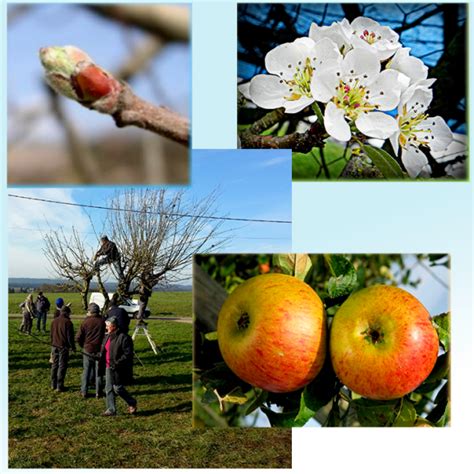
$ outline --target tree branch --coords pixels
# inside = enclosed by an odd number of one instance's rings
[[[184,145],[189,145],[190,137],[189,123],[188,119],[165,107],[152,105],[135,95],[129,85],[119,80],[106,70],[95,64],[87,54],[74,46],[50,47],[40,49],[40,58],[45,71],[45,78],[49,85],[57,92],[77,102],[86,107],[112,116],[118,127],[133,125],[166,137]]]
[[[106,5],[92,4],[86,6],[99,14],[110,19],[114,19],[127,24],[136,26],[161,38],[168,41],[189,41],[189,9],[183,6],[171,5],[128,5],[124,4],[118,5]]]
[[[118,127],[135,126],[169,138],[181,144],[189,146],[189,123],[187,119],[165,107],[161,106],[155,106],[145,101],[134,94],[128,86],[124,86],[121,99],[121,107],[112,115]]]
[[[304,133],[293,133],[280,137],[259,135],[264,131],[282,120],[285,115],[283,108],[273,110],[257,121],[248,128],[240,133],[241,148],[268,148],[291,149],[295,152],[307,153],[315,147],[324,146],[325,131],[317,121]]]

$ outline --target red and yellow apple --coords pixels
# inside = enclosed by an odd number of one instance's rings
[[[268,273],[251,278],[237,287],[225,301],[218,316],[217,331],[219,347],[225,362],[236,375],[251,385],[273,392],[291,392],[304,386],[316,377],[324,362],[326,347],[326,325],[324,308],[321,299],[311,287],[297,278],[282,274]]]
[[[431,322],[429,313],[419,300],[405,290],[391,286],[377,285],[359,291],[350,296],[342,305],[334,317],[330,333],[330,352],[332,364],[336,374],[343,384],[358,394],[367,398],[379,400],[388,400],[401,397],[417,388],[427,377],[433,368],[437,358],[439,343],[437,334]]]

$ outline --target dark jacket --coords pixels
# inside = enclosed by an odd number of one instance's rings
[[[61,314],[51,322],[51,345],[58,348],[65,348],[75,350],[74,333],[74,329],[73,324],[69,317],[63,313],[59,313]]]
[[[128,334],[129,331],[130,319],[127,312],[124,309],[117,306],[111,306],[108,310],[106,314],[107,318],[114,316],[117,320],[118,327],[122,333]]]
[[[85,352],[92,354],[96,354],[100,352],[102,342],[105,332],[105,324],[103,318],[98,314],[88,316],[84,319],[80,326],[75,339],[79,346],[83,348]]]
[[[118,249],[115,243],[109,240],[103,243],[102,243],[98,251],[97,251],[95,256],[96,258],[103,255],[106,256],[108,261],[111,262],[118,260],[120,256]]]
[[[43,295],[38,295],[38,296],[35,303],[36,305],[36,310],[41,313],[44,313],[49,311],[50,307],[50,303],[48,299]]]
[[[114,385],[128,385],[132,383],[133,375],[133,354],[134,350],[133,345],[133,341],[129,335],[123,333],[118,329],[113,334],[105,334],[101,348],[101,358],[105,367],[105,360],[106,354],[105,345],[110,337],[110,368],[112,372],[112,380]]]

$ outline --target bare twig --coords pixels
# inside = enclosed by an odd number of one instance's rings
[[[187,119],[165,107],[152,105],[135,95],[129,87],[124,85],[119,103],[120,105],[117,111],[112,115],[118,128],[132,125],[158,134],[164,136],[184,145],[189,145],[189,123]]]
[[[189,41],[190,20],[189,8],[175,5],[159,5],[155,4],[131,5],[124,4],[110,5],[92,4],[87,6],[97,13],[109,18],[114,19],[127,24],[133,25],[160,37],[166,41]]]
[[[189,122],[186,118],[162,106],[155,106],[136,96],[129,85],[117,79],[110,73],[96,64],[85,52],[73,46],[55,47],[40,48],[40,59],[45,70],[45,78],[49,85],[57,92],[79,103],[87,108],[95,110],[113,117],[118,127],[133,125],[164,136],[184,145],[188,145],[190,140]]]
[[[99,173],[98,168],[88,147],[81,139],[73,123],[69,120],[61,106],[59,97],[52,89],[48,88],[50,95],[52,111],[64,129],[65,134],[68,142],[71,161],[74,171],[81,182],[94,182]]]
[[[261,133],[282,120],[285,117],[284,110],[281,108],[273,110],[258,120],[247,129],[240,133],[241,145],[242,148],[267,148],[290,149],[296,152],[300,152],[307,153],[315,147],[324,146],[325,131],[319,123],[313,124],[309,130],[304,133],[292,133],[282,137],[259,135]]]

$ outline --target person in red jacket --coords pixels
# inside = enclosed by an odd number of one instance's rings
[[[94,303],[89,304],[86,317],[79,328],[75,339],[78,344],[83,350],[83,371],[81,381],[81,389],[80,393],[83,398],[87,398],[88,386],[90,381],[94,381],[95,393],[96,398],[100,398],[102,394],[102,387],[99,369],[99,357],[101,345],[105,332],[105,324],[100,312],[99,306]]]
[[[105,388],[106,396],[106,410],[102,415],[109,416],[116,415],[116,396],[119,396],[128,404],[128,414],[135,414],[137,410],[137,402],[128,392],[124,387],[131,382],[133,370],[133,342],[130,336],[120,331],[117,321],[114,316],[106,320],[106,334],[102,343],[101,353],[106,366],[106,384]]]

